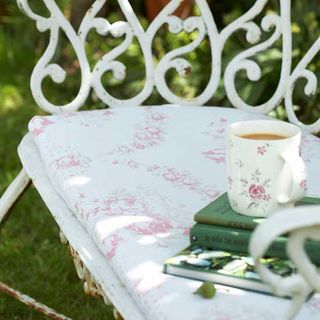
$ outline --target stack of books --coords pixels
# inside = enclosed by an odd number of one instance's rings
[[[190,230],[190,246],[184,249],[176,255],[166,260],[164,264],[164,272],[169,274],[191,278],[206,281],[211,281],[215,283],[267,293],[272,293],[270,287],[266,284],[262,282],[259,276],[255,271],[254,263],[253,259],[249,256],[248,249],[251,233],[258,224],[263,222],[265,218],[257,218],[236,213],[231,207],[226,192],[207,206],[195,214],[194,219],[196,223]],[[288,276],[296,272],[295,267],[288,258],[286,252],[286,247],[287,239],[285,235],[276,239],[267,252],[266,257],[261,261],[270,269],[275,273],[282,276]],[[307,240],[305,244],[305,248],[312,262],[320,267],[320,241],[315,241]],[[296,205],[309,205],[320,204],[320,198],[306,197]]]

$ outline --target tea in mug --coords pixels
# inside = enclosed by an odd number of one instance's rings
[[[285,139],[288,137],[276,134],[268,133],[253,133],[251,134],[247,134],[239,136],[241,137],[241,138],[257,140],[278,140]]]

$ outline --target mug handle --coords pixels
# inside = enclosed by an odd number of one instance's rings
[[[290,171],[291,179],[291,192],[287,195],[281,195],[277,201],[281,204],[286,204],[295,202],[303,198],[304,194],[305,196],[306,186],[307,172],[305,164],[302,158],[298,155],[294,154],[291,152],[284,152],[281,156],[287,165]]]

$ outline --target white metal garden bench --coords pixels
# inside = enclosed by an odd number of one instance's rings
[[[292,38],[289,0],[280,0],[280,12],[265,16],[259,25],[252,20],[264,11],[267,0],[257,0],[247,12],[219,32],[206,0],[195,0],[201,15],[182,20],[172,14],[179,5],[180,0],[172,0],[145,31],[127,0],[118,1],[126,20],[110,24],[105,18],[95,17],[107,0],[96,0],[85,16],[78,31],[73,29],[53,0],[43,0],[51,15],[44,17],[32,11],[27,0],[16,0],[22,11],[36,22],[39,32],[50,31],[50,43],[36,66],[31,77],[31,89],[38,106],[54,116],[34,117],[29,125],[29,132],[23,139],[18,149],[23,168],[0,199],[0,222],[4,220],[9,210],[31,181],[37,189],[60,228],[62,241],[69,245],[79,277],[83,280],[86,292],[100,295],[115,307],[117,318],[134,319],[284,319],[296,315],[297,319],[320,319],[320,298],[317,293],[304,303],[311,291],[320,291],[319,276],[304,254],[302,242],[308,236],[319,240],[320,207],[285,209],[266,221],[254,234],[251,244],[251,253],[257,260],[265,252],[270,242],[279,234],[290,232],[289,254],[299,270],[299,275],[289,279],[275,278],[260,267],[262,278],[273,286],[276,294],[293,296],[293,305],[290,300],[219,286],[215,299],[205,300],[192,294],[199,282],[161,274],[162,261],[188,244],[188,229],[193,223],[193,214],[226,190],[224,155],[224,130],[229,123],[238,120],[264,118],[283,98],[289,120],[304,129],[302,154],[306,162],[309,174],[308,193],[319,197],[320,157],[320,140],[311,134],[320,131],[320,120],[311,125],[301,124],[294,113],[292,95],[297,79],[306,78],[305,94],[312,95],[318,86],[316,76],[306,68],[320,49],[320,38],[316,41],[296,67],[292,70]],[[261,75],[260,67],[252,58],[272,45],[282,37],[282,62],[280,79],[274,95],[265,103],[254,107],[243,101],[237,93],[235,77],[240,70],[245,70],[250,81],[258,81]],[[51,63],[58,43],[59,32],[63,32],[72,44],[81,68],[81,85],[78,95],[69,104],[56,106],[46,99],[41,86],[44,79],[49,76],[57,83],[63,83],[66,74],[60,66]],[[181,56],[194,50],[207,36],[212,52],[212,71],[207,87],[198,97],[188,100],[178,96],[166,84],[166,72],[173,67],[182,77],[190,71],[190,64]],[[112,96],[102,85],[101,77],[109,71],[119,80],[126,77],[126,67],[116,59],[126,50],[135,38],[139,42],[144,57],[146,74],[144,89],[133,98],[122,100]],[[156,33],[164,24],[168,24],[168,31],[173,33],[198,31],[197,37],[188,45],[169,52],[156,65],[152,56],[152,42]],[[104,37],[123,37],[124,41],[117,47],[104,55],[92,69],[89,64],[85,50],[87,36],[91,28]],[[222,51],[227,40],[236,30],[244,29],[250,47],[231,59],[223,75],[221,71]],[[202,107],[215,93],[223,77],[228,98],[236,109]],[[91,90],[110,108],[105,110],[77,112],[85,102]],[[154,87],[170,105],[139,107],[151,94]],[[1,289],[40,309],[45,307],[2,284]],[[68,319],[45,308],[46,313],[60,319]],[[267,33],[267,40],[261,40],[261,33]]]

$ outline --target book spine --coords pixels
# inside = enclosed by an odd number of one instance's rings
[[[202,224],[196,223],[190,230],[190,244],[195,245],[204,246],[213,249],[229,251],[233,251],[241,253],[248,254],[248,249],[251,233],[252,232],[240,229],[233,229],[220,226]],[[266,256],[282,258],[288,259],[286,252],[287,239],[284,237],[278,237],[272,244],[267,251]],[[312,262],[320,266],[320,242],[316,242],[306,241],[305,248]]]
[[[233,211],[230,206],[228,198],[226,193],[217,199],[195,214],[194,217],[195,222],[202,224],[217,225],[232,228],[242,229],[251,231],[257,226],[257,222],[259,223],[263,221],[263,218],[258,218],[258,221],[256,218],[240,215]],[[304,205],[320,204],[320,198],[309,197],[305,197],[295,205],[299,206]]]
[[[256,224],[252,223],[248,223],[237,221],[225,219],[220,219],[212,215],[211,217],[206,216],[196,215],[194,216],[194,220],[199,223],[204,224],[217,225],[226,227],[233,228],[248,230],[253,230],[256,226]]]

